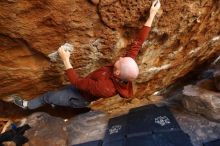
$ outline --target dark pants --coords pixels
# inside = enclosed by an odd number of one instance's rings
[[[51,91],[47,92],[44,94],[39,96],[32,100],[28,101],[28,109],[35,109],[40,107],[46,104],[62,106],[64,106],[76,108],[83,108],[88,106],[89,104],[89,102],[87,101],[82,97],[77,89],[71,85],[69,85],[59,90],[55,91]]]

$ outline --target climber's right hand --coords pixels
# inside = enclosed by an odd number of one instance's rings
[[[58,49],[58,53],[62,60],[65,61],[69,60],[70,56],[70,52],[69,51],[65,51],[65,47],[63,46],[62,46]]]
[[[160,9],[161,3],[160,5],[160,0],[154,0],[150,9],[150,15],[151,15],[155,16],[159,9]]]

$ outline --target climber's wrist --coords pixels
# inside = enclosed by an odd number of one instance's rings
[[[65,68],[66,69],[72,68],[72,66],[70,62],[69,58],[64,60],[63,61]]]
[[[70,59],[68,58],[63,58],[62,60],[64,64],[64,65],[70,63]]]
[[[151,12],[149,16],[149,18],[154,19],[154,17],[155,17],[157,13],[155,12]]]
[[[151,27],[154,19],[154,16],[149,16],[149,17],[145,23],[144,25],[150,27]]]
[[[66,58],[62,58],[62,61],[65,62],[70,62],[70,60],[67,56]]]

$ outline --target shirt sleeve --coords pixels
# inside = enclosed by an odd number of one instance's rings
[[[67,75],[69,80],[73,86],[82,91],[84,91],[88,92],[93,95],[96,96],[102,96],[102,92],[100,92],[100,88],[101,89],[103,88],[99,86],[103,86],[100,82],[89,78],[80,78],[73,68],[69,68],[71,69],[67,69],[66,72]]]
[[[130,48],[129,47],[126,53],[125,57],[130,57],[134,59],[136,59],[136,58],[143,43],[146,38],[147,40],[150,31],[151,29],[151,27],[145,26],[143,26],[140,30],[138,36],[132,44]]]

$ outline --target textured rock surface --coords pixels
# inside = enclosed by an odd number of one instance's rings
[[[190,111],[201,114],[208,118],[212,120],[220,121],[220,93],[209,90],[193,85],[189,85],[184,87],[183,94],[186,95],[183,99],[183,101],[184,107]]]
[[[25,133],[25,137],[26,135],[30,140],[27,145],[32,146],[42,145],[49,146],[64,146],[76,144],[94,140],[98,140],[103,138],[104,136],[107,123],[109,117],[105,114],[100,112],[90,112],[83,114],[70,119],[64,119],[51,116],[45,113],[36,113],[31,115],[24,120],[25,122],[29,124],[32,128]]]
[[[180,100],[182,100],[183,106],[188,110],[194,113],[200,114],[213,121],[220,121],[220,93],[218,88],[219,86],[219,74],[218,76],[220,62],[213,62],[209,67],[209,68],[198,75],[198,81],[194,80],[194,83],[191,82],[184,86]]]
[[[108,123],[109,115],[108,115],[105,113],[95,111],[91,111],[91,112],[86,113],[70,119],[68,122],[67,130],[68,132],[68,145],[71,145],[85,142],[103,139],[106,129]]]
[[[23,119],[24,123],[28,123],[32,128],[25,132],[25,136],[27,136],[30,141],[24,146],[37,146],[41,145],[50,146],[67,146],[75,144],[82,143],[89,141],[103,139],[104,135],[109,117],[109,116],[103,113],[97,112],[89,112],[84,114],[83,114],[70,119],[64,119],[52,116],[45,113],[35,113],[31,115],[24,120]],[[190,137],[192,142],[193,142],[194,146],[202,146],[202,143],[220,138],[220,123],[211,122],[198,115],[193,115],[183,111],[179,111],[175,109],[176,110],[172,110],[172,111],[176,119],[183,131],[187,133]]]
[[[186,133],[189,134],[191,140],[194,146],[203,146],[203,144],[201,143],[207,142],[218,139],[220,138],[220,123],[210,121],[206,119],[205,118],[195,114],[191,114],[187,112],[181,111],[183,112],[178,111],[174,111],[173,113],[182,130]]]
[[[0,77],[1,81],[0,86],[0,98],[2,99],[13,93],[18,93],[29,99],[46,91],[56,89],[62,86],[67,82],[63,76],[64,72],[61,64],[55,64],[50,62],[47,55],[57,50],[58,47],[66,42],[72,43],[75,47],[75,51],[72,57],[73,66],[81,76],[85,76],[90,72],[110,62],[114,62],[118,57],[122,55],[128,45],[129,46],[137,31],[146,20],[151,2],[150,0],[102,0],[98,1],[76,0],[57,1],[55,0],[25,0],[21,1],[13,0],[0,1]],[[177,79],[185,75],[195,67],[219,53],[220,47],[220,1],[201,0],[161,0],[162,7],[155,20],[149,40],[145,42],[137,60],[140,67],[140,75],[135,84],[136,97],[141,99],[171,84]],[[102,100],[103,104],[109,105],[110,99]],[[114,103],[115,110],[122,104]],[[125,109],[127,104],[123,104]],[[116,101],[121,99],[116,98]],[[107,112],[110,109],[106,108]],[[106,107],[112,107],[103,105]]]
[[[31,129],[26,132],[25,135],[31,140],[27,143],[29,143],[29,145],[38,146],[36,145],[61,146],[66,146],[67,144],[67,132],[65,127],[65,123],[63,119],[55,117],[53,117],[47,114],[43,113],[36,113],[28,117],[26,122],[31,126]]]

